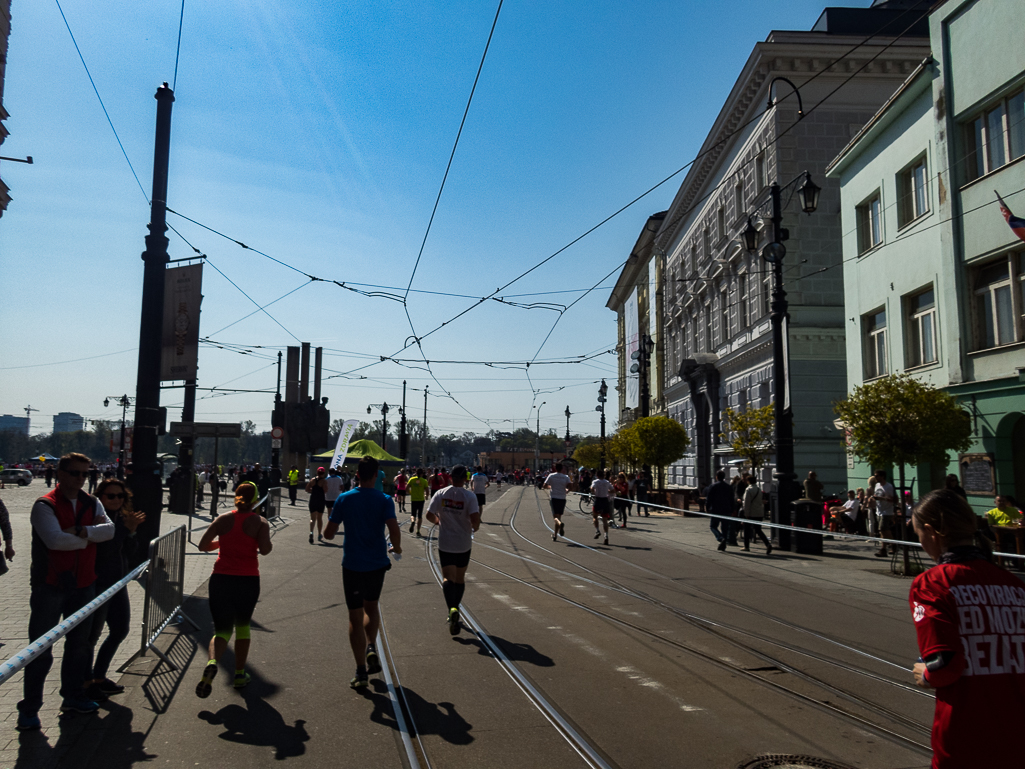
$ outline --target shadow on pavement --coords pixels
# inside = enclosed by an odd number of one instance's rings
[[[294,725],[287,724],[279,712],[261,695],[261,689],[276,690],[274,686],[262,685],[255,679],[242,693],[245,705],[229,704],[215,713],[202,710],[197,716],[210,724],[224,727],[224,731],[218,735],[219,739],[236,743],[275,748],[275,760],[283,760],[303,755],[306,751],[306,743],[310,738],[303,720],[296,720]]]
[[[487,637],[498,646],[501,650],[511,661],[528,663],[540,667],[553,667],[555,664],[553,659],[539,652],[529,644],[515,643],[493,635]],[[478,653],[484,656],[492,657],[491,652],[475,637],[466,638],[457,636],[453,640],[465,646],[474,646],[478,648]]]
[[[185,672],[201,647],[192,633],[179,632],[174,635],[169,646],[164,651],[164,655],[177,667],[173,669],[161,660],[152,670],[141,687],[155,713],[160,714],[165,712],[180,686]],[[200,603],[206,604],[204,599],[189,600],[190,611],[194,612]]]
[[[449,702],[431,703],[407,687],[401,687],[409,707],[415,733],[422,736],[432,734],[439,736],[450,744],[465,745],[472,743],[475,738],[470,733],[473,727],[459,713],[454,704]],[[391,701],[388,695],[387,686],[383,680],[373,679],[371,683],[372,690],[365,690],[363,696],[374,703],[374,710],[370,715],[370,721],[398,730]]]

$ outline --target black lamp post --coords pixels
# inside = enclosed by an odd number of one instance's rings
[[[367,410],[368,415],[372,413],[372,409],[377,408],[381,409],[383,426],[382,429],[382,439],[381,446],[383,450],[387,451],[387,431],[388,427],[387,418],[389,407],[387,403],[382,404],[374,404],[368,405]]]
[[[539,423],[540,417],[540,410],[541,406],[546,405],[546,401],[537,406],[536,420],[535,452],[535,464],[534,468],[535,474],[540,473],[540,427]]]
[[[126,411],[133,399],[125,394],[121,396],[112,396],[105,398],[103,404],[105,408],[109,407],[112,398],[118,404],[122,406],[122,415],[120,435],[120,441],[117,470],[117,477],[122,480],[124,479]]]
[[[607,384],[603,378],[598,391],[598,399],[599,405],[594,409],[601,413],[600,426],[600,435],[601,455],[600,469],[604,470],[606,465],[605,434],[606,423],[605,416],[605,405],[607,398]]]
[[[565,411],[566,420],[566,424],[565,445],[567,455],[570,445],[571,441],[570,432],[570,422],[571,412],[567,404]]]
[[[650,365],[650,359],[655,347],[655,343],[649,335],[645,334],[641,337],[639,349],[631,354],[631,359],[637,361],[629,368],[630,374],[639,374],[641,417],[648,417],[650,413],[650,381],[649,377]]]
[[[786,345],[788,314],[788,304],[783,284],[783,261],[787,250],[782,243],[790,237],[788,231],[781,226],[783,202],[782,193],[789,190],[792,196],[799,182],[803,182],[797,190],[803,212],[810,214],[816,210],[821,189],[811,179],[810,174],[806,171],[782,188],[775,181],[770,187],[772,238],[761,250],[761,257],[772,266],[773,280],[771,315],[773,346],[773,370],[776,440],[775,444],[777,493],[777,505],[774,514],[775,522],[790,523],[789,512],[793,501],[798,498],[794,463],[793,424],[789,383],[789,364]],[[755,252],[758,246],[759,234],[750,219],[743,235],[748,251]]]

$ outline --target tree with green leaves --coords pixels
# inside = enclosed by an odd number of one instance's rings
[[[753,476],[764,465],[767,457],[774,453],[775,421],[774,406],[770,404],[764,407],[741,412],[728,408],[721,414],[722,431],[719,436],[729,444],[734,454],[750,463]]]
[[[585,467],[596,468],[600,467],[602,450],[600,442],[597,441],[582,442],[575,447],[572,455],[572,459],[577,462],[580,467]]]
[[[638,446],[638,457],[641,463],[656,467],[656,487],[660,489],[663,485],[663,477],[664,468],[683,457],[691,442],[686,430],[680,423],[666,416],[655,416],[638,419],[631,427]]]
[[[619,465],[621,469],[638,469],[643,463],[641,456],[641,446],[633,425],[628,425],[620,428],[606,440],[606,451],[608,464]]]
[[[951,395],[905,373],[880,378],[856,387],[847,400],[834,403],[834,410],[846,427],[851,449],[856,456],[876,468],[899,467],[899,491],[896,509],[904,536],[903,494],[906,465],[915,466],[923,462],[947,465],[950,451],[963,452],[971,446],[971,418]],[[908,550],[905,546],[904,559],[905,575],[909,572]]]

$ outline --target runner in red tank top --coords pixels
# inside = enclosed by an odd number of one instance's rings
[[[236,666],[234,688],[242,688],[250,682],[250,676],[245,670],[250,644],[250,622],[260,591],[258,556],[270,554],[272,548],[269,523],[252,508],[260,495],[254,483],[246,482],[237,486],[235,499],[236,509],[217,518],[205,532],[198,546],[201,551],[220,550],[209,584],[209,605],[215,629],[209,648],[210,659],[196,688],[197,696],[204,698],[210,695],[219,660],[224,653],[234,629]]]

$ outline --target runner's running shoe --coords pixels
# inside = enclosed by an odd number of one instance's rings
[[[368,676],[380,673],[383,670],[376,649],[373,644],[368,644],[366,651],[366,663]]]
[[[448,621],[450,634],[454,636],[460,632],[460,614],[458,608],[452,608],[449,612]]]
[[[239,689],[243,688],[249,684],[252,680],[250,674],[245,671],[240,672],[242,673],[236,672],[233,683],[234,688]]]
[[[362,690],[367,688],[369,684],[368,679],[368,673],[360,673],[357,671],[356,675],[350,682],[350,687],[354,690]]]
[[[416,519],[412,520],[409,527],[409,532],[412,534],[414,532],[415,524],[415,520]]]
[[[607,533],[604,538],[603,544],[608,545],[609,543],[609,539]]]
[[[212,682],[216,676],[218,671],[218,667],[216,661],[211,660],[206,666],[200,681],[196,687],[196,695],[201,698],[208,698],[212,691]]]

